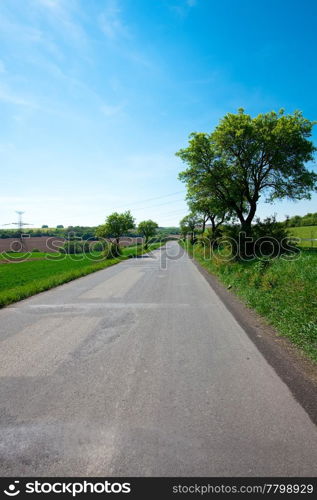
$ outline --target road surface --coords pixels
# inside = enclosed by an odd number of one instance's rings
[[[316,475],[317,453],[317,429],[289,390],[258,350],[187,256],[166,259],[166,250],[158,250],[151,256],[127,261],[30,298],[0,311],[1,339],[0,365],[1,385],[0,472],[3,476],[43,475],[88,476],[302,476]],[[180,249],[175,241],[167,244],[168,254],[175,256]]]

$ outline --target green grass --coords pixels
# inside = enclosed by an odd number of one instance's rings
[[[317,226],[303,226],[299,227],[294,227],[288,228],[288,233],[293,236],[297,238],[312,239],[316,238],[317,240]],[[301,241],[299,244],[300,247],[306,247],[317,248],[317,241]]]
[[[192,248],[189,244],[186,249],[199,263],[212,273],[218,276],[225,285],[231,286],[233,291],[277,329],[280,334],[288,338],[310,356],[313,360],[317,361],[317,253],[312,250],[303,249],[298,259],[290,261],[280,258],[272,259],[269,263],[258,260],[247,262],[225,262],[216,255],[210,259],[202,247],[197,245]]]
[[[44,252],[32,252],[28,253],[22,252],[2,252],[4,253],[0,253],[0,261],[12,261],[21,260],[24,258],[41,259],[45,258],[45,256],[50,254],[48,254]]]
[[[41,254],[39,251],[32,254],[31,258],[39,258],[39,260],[27,260],[23,262],[3,263],[0,264],[0,307],[4,306],[23,299],[35,294],[88,274],[108,267],[118,263],[125,259],[132,258],[160,247],[160,243],[150,244],[147,251],[142,246],[128,247],[122,249],[122,255],[116,259],[93,261],[83,254],[75,256],[71,255],[62,256],[62,261],[60,254]],[[100,259],[100,253],[94,253],[94,257]]]

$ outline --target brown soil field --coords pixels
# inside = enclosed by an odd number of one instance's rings
[[[27,237],[23,238],[23,248],[21,242],[18,238],[0,238],[0,252],[17,251],[32,251],[34,248],[42,252],[56,252],[60,246],[62,246],[65,240],[62,238],[51,236],[49,237],[44,236],[40,237]],[[142,243],[143,239],[141,237],[127,238],[123,237],[120,242],[121,246],[126,246],[135,244]],[[91,244],[95,243],[92,240]]]

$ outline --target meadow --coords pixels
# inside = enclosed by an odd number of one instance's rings
[[[305,241],[305,239],[317,239],[317,226],[301,226],[299,227],[292,227],[287,230],[289,234],[290,235],[304,240],[299,242],[299,246],[302,247],[317,248],[317,241]]]
[[[299,347],[313,359],[317,362],[317,252],[312,249],[302,249],[299,255],[295,260],[287,260],[281,257],[269,260],[235,261],[227,262],[217,253],[211,257],[200,245],[193,246],[186,244],[187,251],[204,267],[210,272],[214,274],[228,287],[240,297],[250,307],[254,309],[261,315],[284,336]]]
[[[8,254],[10,261],[2,255],[0,265],[0,307],[4,306],[23,299],[35,294],[49,289],[69,281],[116,264],[126,259],[136,257],[143,254],[160,247],[162,243],[154,243],[149,245],[147,251],[142,245],[122,248],[122,252],[119,258],[101,260],[101,252],[96,252],[89,255],[82,254],[74,255],[62,255],[58,253],[48,253],[34,252],[29,255],[27,260],[23,261],[17,260],[25,258],[25,254],[18,253]]]

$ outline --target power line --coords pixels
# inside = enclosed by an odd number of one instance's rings
[[[174,201],[165,202],[160,204],[154,205],[143,207],[141,207],[134,209],[134,211],[147,209],[152,208],[160,207],[161,206],[168,205],[172,203],[175,203],[181,201],[185,201],[182,199],[172,200]]]
[[[187,208],[185,207],[186,208],[182,208],[171,211],[166,212],[162,213],[162,217],[163,216],[176,213],[188,212]]]
[[[183,191],[180,191],[157,197],[140,200],[140,201],[129,204],[126,204],[118,207],[114,210],[120,209],[127,208],[134,205],[145,202],[152,201],[159,199],[161,199],[176,195],[177,194],[183,194],[187,192],[185,190],[181,190]],[[145,208],[147,208],[146,206]]]
[[[172,214],[168,216],[162,217],[158,217],[158,221],[164,224],[165,223],[167,223],[163,221],[168,221],[172,219],[172,220],[179,219],[179,220],[183,217],[184,213],[184,212],[181,214]]]
[[[5,224],[3,225],[6,226],[14,225],[18,226],[19,232],[21,233],[23,229],[23,227],[28,225],[32,225],[33,224],[26,223],[22,221],[22,215],[25,213],[22,211],[16,211],[16,212],[18,215],[18,222],[13,222]]]

